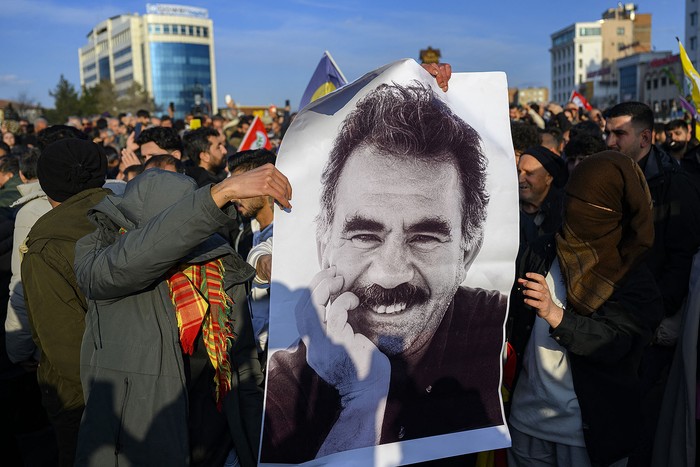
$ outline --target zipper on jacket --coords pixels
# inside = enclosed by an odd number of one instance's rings
[[[115,466],[119,466],[119,454],[122,447],[121,444],[121,436],[123,427],[126,408],[129,392],[129,381],[128,377],[124,377],[124,393],[120,415],[117,433],[115,443]]]

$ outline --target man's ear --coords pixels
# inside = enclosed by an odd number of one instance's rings
[[[643,149],[649,147],[652,143],[652,131],[649,129],[644,129],[640,134],[640,147]]]
[[[182,156],[181,151],[176,149],[171,152],[171,155],[175,158],[179,160],[181,160],[181,159]]]
[[[483,241],[483,235],[477,239],[472,240],[464,250],[463,263],[462,273],[460,279],[460,283],[464,281],[467,272],[471,267],[475,259],[480,251]]]
[[[202,151],[201,153],[200,151],[199,158],[201,164],[203,162],[208,164],[210,161],[210,156],[208,152],[206,152]]]

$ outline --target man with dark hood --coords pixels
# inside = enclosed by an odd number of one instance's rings
[[[79,353],[84,330],[84,322],[87,305],[84,295],[78,287],[73,269],[75,242],[95,228],[87,220],[86,211],[111,192],[103,188],[107,166],[107,161],[102,147],[89,141],[71,138],[52,143],[44,149],[38,162],[37,171],[39,182],[53,208],[35,223],[28,236],[21,268],[27,310],[34,340],[41,352],[41,357],[37,376],[42,392],[42,401],[54,428],[59,448],[59,465],[73,466],[79,424],[84,405],[79,373]]]

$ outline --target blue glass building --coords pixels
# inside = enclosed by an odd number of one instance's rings
[[[213,114],[218,111],[215,100],[216,92],[213,34],[213,24],[206,9],[168,4],[148,4],[146,15],[130,14],[120,15],[101,22],[88,34],[88,44],[79,50],[81,84],[90,87],[106,79],[113,83],[118,94],[123,94],[136,82],[151,94],[159,110],[158,113],[166,113],[170,104],[174,105],[176,118],[182,118],[189,112],[199,112]]]

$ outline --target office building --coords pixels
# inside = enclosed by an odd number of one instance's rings
[[[213,35],[213,24],[206,9],[185,6],[164,4],[146,4],[146,14],[125,14],[112,17],[99,23],[87,35],[88,43],[79,49],[80,83],[88,88],[105,79],[113,83],[118,94],[123,94],[136,82],[148,92],[162,112],[166,112],[171,102],[175,107],[175,118],[183,118],[186,113],[201,111],[212,114],[218,111],[216,104],[216,82]]]
[[[557,102],[566,102],[574,90],[582,92],[593,105],[603,105],[614,103],[618,98],[618,80],[616,62],[619,58],[651,50],[651,14],[637,14],[635,4],[621,4],[602,13],[601,19],[593,22],[577,22],[552,34],[551,60],[552,68],[552,99]]]

